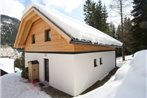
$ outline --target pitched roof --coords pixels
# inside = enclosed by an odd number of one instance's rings
[[[76,43],[88,43],[102,45],[118,46],[122,46],[122,43],[119,41],[104,33],[103,32],[92,27],[79,21],[68,16],[64,15],[61,13],[55,10],[51,10],[51,9],[45,6],[38,4],[31,4],[29,7],[28,6],[24,12],[24,16],[31,8],[35,8],[37,10],[51,21],[55,24],[61,29],[71,38],[71,42]]]

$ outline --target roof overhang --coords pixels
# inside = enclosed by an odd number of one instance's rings
[[[71,41],[71,37],[69,35],[65,34],[65,32],[59,27],[44,15],[38,10],[34,7],[31,8],[31,9],[24,14],[21,20],[21,21],[18,31],[14,45],[14,48],[24,48],[26,43],[26,41],[32,26],[34,22],[41,18],[42,19],[47,23],[49,24],[51,28],[56,29],[59,34],[64,38],[65,38],[67,42],[70,42]]]
[[[106,45],[97,43],[93,43],[90,41],[80,40],[76,40],[73,38],[70,42],[70,43],[75,44],[79,44],[92,45],[104,46],[114,48],[121,48],[123,46],[111,45]]]

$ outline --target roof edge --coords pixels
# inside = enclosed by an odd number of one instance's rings
[[[123,46],[114,45],[110,45],[104,44],[106,45],[97,43],[93,43],[90,41],[86,41],[82,40],[84,41],[80,40],[82,41],[78,40],[74,40],[74,37],[73,40],[70,41],[70,43],[75,44],[80,44],[91,45],[95,45],[99,46],[97,45],[102,46],[107,46],[111,47],[115,48],[113,47],[117,48],[121,48]]]

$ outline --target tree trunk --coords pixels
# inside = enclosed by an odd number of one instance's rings
[[[122,47],[122,60],[124,61],[125,60],[124,47],[124,39],[123,36],[124,38],[123,34],[124,32],[123,28],[124,30],[123,25],[123,18],[122,5],[122,0],[120,0],[120,9],[121,21],[121,27],[122,39],[123,46]]]

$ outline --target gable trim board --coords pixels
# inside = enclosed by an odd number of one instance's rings
[[[62,19],[55,14],[51,12],[48,12],[49,10],[37,4],[38,5],[33,5],[28,8],[22,18],[22,19],[18,32],[14,46],[16,48],[24,48],[25,54],[25,66],[27,67],[28,66],[27,62],[29,61],[38,60],[39,64],[39,79],[44,82],[44,59],[49,59],[49,84],[55,88],[73,96],[75,96],[81,93],[96,82],[97,81],[102,79],[106,75],[114,68],[115,68],[116,59],[115,54],[115,47],[119,47],[123,44],[122,43],[107,35],[102,33],[102,32],[91,27],[85,24],[80,24],[78,25],[82,27],[87,30],[82,31],[82,30],[73,25],[76,21],[71,22],[72,18],[69,22],[73,23],[72,25],[67,23],[67,21],[62,21]],[[51,41],[47,42],[44,41],[44,31],[47,29],[51,29]],[[35,34],[36,36],[36,43],[34,44],[31,43],[31,35],[32,35]],[[81,36],[81,40],[79,37],[76,38],[73,33],[77,34],[81,33],[81,35],[84,34],[84,37]],[[95,58],[98,65],[97,67],[94,66],[94,62]],[[103,64],[98,64],[101,60]],[[64,19],[63,20],[67,17],[62,17],[63,15],[60,16]],[[46,13],[42,10],[42,9],[46,10]],[[84,31],[88,30],[88,32],[88,33]],[[62,22],[64,26],[62,26]],[[51,15],[46,14],[48,13]],[[110,39],[110,44],[109,42]]]

